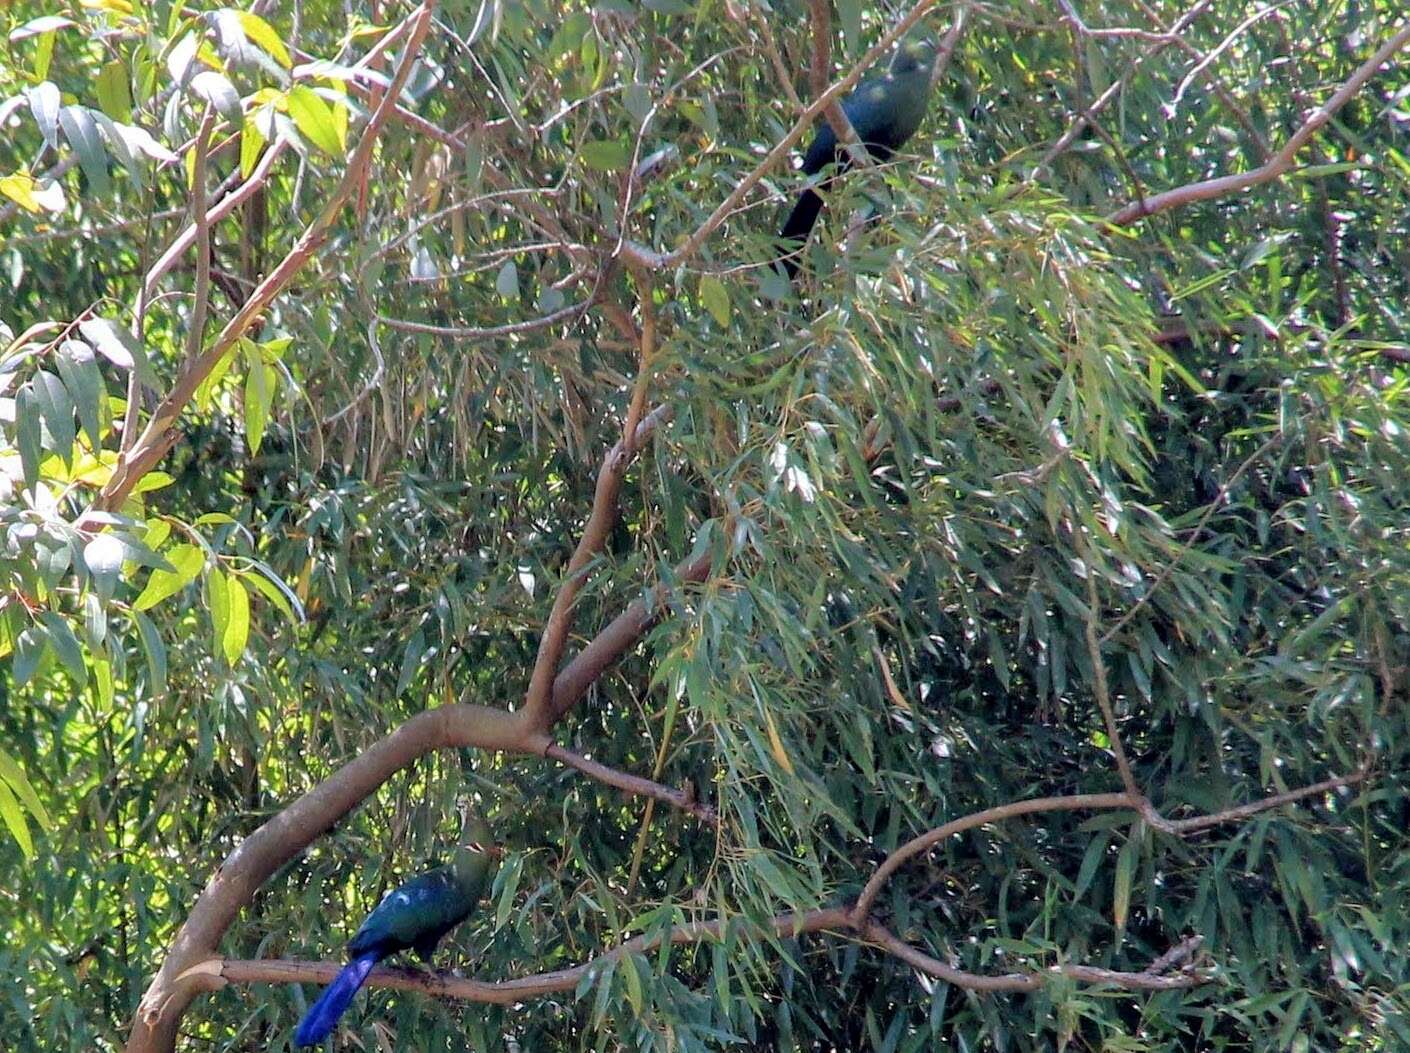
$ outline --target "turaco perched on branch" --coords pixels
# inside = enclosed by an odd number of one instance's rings
[[[412,949],[428,963],[440,939],[467,918],[490,886],[502,849],[492,843],[491,831],[483,821],[466,815],[456,855],[451,863],[422,874],[388,893],[368,916],[347,946],[349,961],[300,1022],[294,1036],[297,1046],[319,1045],[330,1033],[375,964],[398,951]]]
[[[902,43],[894,55],[887,73],[863,81],[841,104],[842,110],[873,159],[884,163],[916,132],[926,112],[936,51],[932,42],[914,39]],[[778,262],[790,279],[798,272],[798,259],[824,202],[819,193],[811,187],[804,190],[781,229],[782,253]],[[803,160],[802,171],[812,177],[838,159],[838,142],[830,123],[820,127]],[[843,156],[842,170],[848,166],[848,159]]]

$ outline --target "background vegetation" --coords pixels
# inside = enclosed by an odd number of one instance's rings
[[[492,982],[563,968],[686,922],[722,919],[716,937],[605,959],[567,990],[496,1006],[373,990],[348,1015],[338,1048],[521,1049],[1392,1050],[1410,1045],[1410,884],[1406,672],[1410,664],[1410,287],[1410,85],[1398,49],[1410,34],[1391,0],[837,4],[782,0],[482,0],[436,6],[256,2],[249,11],[144,0],[14,1],[0,43],[0,655],[0,1033],[9,1049],[87,1050],[123,1047],[147,985],[207,881],[240,841],[417,715],[456,698],[498,711],[557,715],[540,683],[631,607],[654,612],[540,741],[517,716],[511,742],[479,711],[451,710],[442,747],[407,762],[323,837],[342,807],[266,831],[271,877],[231,899],[233,924],[176,958],[330,960],[384,890],[446,851],[457,796],[473,795],[509,851],[489,904],[445,944],[439,963]],[[796,295],[769,268],[777,220],[801,180],[764,156],[909,13],[948,54],[924,127],[895,164],[854,173],[832,195]],[[900,845],[948,821],[1029,798],[1126,791],[1121,805],[1009,817],[946,839],[897,868],[867,917],[930,958],[905,958],[865,927],[798,935],[765,924],[780,913],[847,905]],[[181,1050],[283,1050],[311,987],[238,983],[178,999]],[[566,581],[580,585],[561,654],[539,650]],[[659,784],[657,801],[579,771],[585,758]],[[1205,824],[1199,818],[1311,785],[1298,801]],[[1040,977],[1031,992],[987,993],[969,974]],[[172,1015],[129,1048],[163,1048]],[[1243,172],[1251,185],[1180,189]]]

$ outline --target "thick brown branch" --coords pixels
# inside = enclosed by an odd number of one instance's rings
[[[812,43],[809,72],[810,91],[815,97],[826,92],[831,66],[831,37],[830,0],[809,0]],[[824,115],[839,144],[846,150],[853,165],[861,167],[870,165],[870,157],[838,101],[834,100],[824,109]]]
[[[477,706],[453,705],[430,710],[414,717],[265,823],[238,845],[210,879],[175,938],[162,965],[141,1000],[126,1050],[130,1053],[172,1049],[177,1023],[195,988],[181,977],[194,965],[212,956],[226,930],[264,881],[372,793],[391,776],[432,750],[467,747],[540,755],[548,744],[517,715]]]
[[[1282,176],[1293,167],[1296,154],[1381,68],[1390,58],[1410,41],[1409,21],[1352,74],[1324,104],[1312,113],[1298,130],[1268,162],[1251,171],[1204,180],[1168,190],[1128,205],[1107,217],[1109,223],[1120,226],[1130,225],[1145,217],[1200,201],[1223,198],[1253,186],[1270,182]]]
[[[630,409],[622,439],[607,452],[600,469],[589,518],[569,563],[544,628],[523,710],[534,725],[546,731],[557,719],[553,702],[555,678],[572,623],[572,607],[586,580],[585,570],[604,545],[618,514],[617,499],[626,468],[635,453],[669,414],[665,407],[660,407],[635,424]],[[649,312],[644,312],[642,339],[643,369],[647,368],[655,337],[654,324],[644,324]],[[633,404],[639,416],[640,407],[634,397]]]
[[[549,725],[556,723],[586,692],[605,670],[636,644],[656,620],[664,594],[659,586],[647,590],[646,594],[629,605],[565,666],[554,680]],[[711,566],[711,554],[707,552],[676,566],[676,577],[683,582],[700,583],[708,577]]]

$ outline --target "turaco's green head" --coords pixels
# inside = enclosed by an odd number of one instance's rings
[[[935,60],[936,48],[933,42],[922,38],[912,38],[902,42],[894,55],[890,67],[891,74],[897,76],[919,71],[929,72]]]

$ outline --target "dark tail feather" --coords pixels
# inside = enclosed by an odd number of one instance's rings
[[[367,953],[356,958],[343,968],[302,1019],[294,1035],[295,1045],[308,1046],[321,1044],[332,1032],[338,1020],[347,1008],[354,996],[382,955],[375,953]]]
[[[822,197],[813,189],[805,189],[784,224],[779,236],[783,244],[783,254],[778,261],[790,278],[795,276],[798,269],[797,260],[820,213],[823,203]]]

